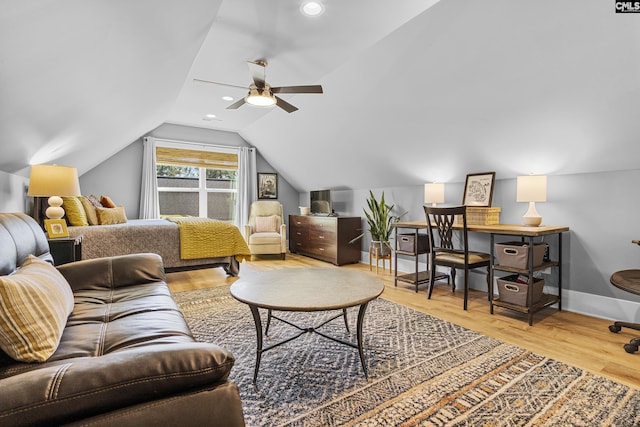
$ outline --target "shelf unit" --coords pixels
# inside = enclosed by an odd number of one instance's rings
[[[398,281],[400,281],[414,285],[417,294],[420,285],[427,284],[430,282],[429,258],[429,246],[422,250],[418,250],[419,244],[418,245],[419,237],[426,235],[418,232],[424,227],[418,227],[411,225],[402,225],[402,223],[394,223],[394,234],[396,246],[394,261],[394,286],[397,287]],[[414,237],[414,251],[397,250],[398,240],[398,229],[405,229],[412,230]],[[414,257],[414,271],[410,273],[399,274],[398,269],[398,256]],[[420,255],[426,255],[426,263],[427,269],[419,271],[419,259]],[[435,279],[440,280],[446,279],[449,284],[450,278],[448,274],[437,273]]]
[[[490,313],[494,314],[494,307],[496,306],[528,314],[529,327],[533,325],[533,315],[546,307],[556,304],[558,305],[558,310],[561,311],[562,295],[562,232],[557,233],[558,245],[558,261],[546,261],[535,267],[533,257],[534,235],[521,236],[522,241],[528,243],[530,249],[528,256],[528,268],[521,269],[495,264],[495,235],[501,233],[491,233],[491,258],[490,279],[489,298],[491,302]],[[533,301],[533,293],[534,273],[550,268],[558,268],[558,294],[543,294],[539,301],[528,306],[523,306],[510,303],[505,301],[501,301],[498,297],[494,297],[494,289],[493,285],[494,281],[495,271],[528,275],[529,280],[528,287],[528,301]],[[510,232],[509,235],[514,236]]]

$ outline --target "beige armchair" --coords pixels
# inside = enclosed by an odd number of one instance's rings
[[[280,254],[282,259],[285,259],[286,249],[286,225],[284,222],[283,209],[281,203],[274,201],[256,201],[251,204],[248,223],[244,228],[244,237],[251,251],[252,255],[269,254]]]

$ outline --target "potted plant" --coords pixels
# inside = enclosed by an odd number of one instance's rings
[[[363,208],[368,226],[368,231],[371,236],[371,245],[379,247],[379,255],[384,256],[389,254],[392,248],[390,244],[390,238],[393,231],[392,223],[400,221],[401,216],[392,215],[392,211],[395,205],[389,205],[385,203],[384,191],[379,202],[370,189],[367,201],[368,210]],[[362,238],[366,233],[362,233],[351,241],[351,243]]]

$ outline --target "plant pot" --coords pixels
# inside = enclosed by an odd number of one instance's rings
[[[391,250],[390,243],[388,242],[372,241],[370,245],[370,252],[372,252],[373,254],[374,248],[378,248],[378,254],[380,257],[387,256],[391,253]]]

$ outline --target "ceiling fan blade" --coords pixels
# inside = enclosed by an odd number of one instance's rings
[[[290,113],[294,112],[298,110],[298,108],[278,97],[274,95],[277,101],[276,105],[289,113]]]
[[[264,88],[266,79],[266,62],[262,61],[256,61],[254,62],[248,62],[249,69],[256,87],[260,89]]]
[[[223,83],[216,82],[198,79],[193,79],[194,82],[199,83],[209,84],[225,86],[232,87],[236,88],[247,89],[247,86],[241,86]]]
[[[228,109],[236,109],[242,106],[246,102],[244,97],[234,103],[225,108]]]
[[[272,93],[279,93],[283,94],[296,93],[308,93],[306,94],[319,93],[319,94],[323,93],[322,85],[307,85],[305,86],[295,86],[275,87],[271,88]]]

